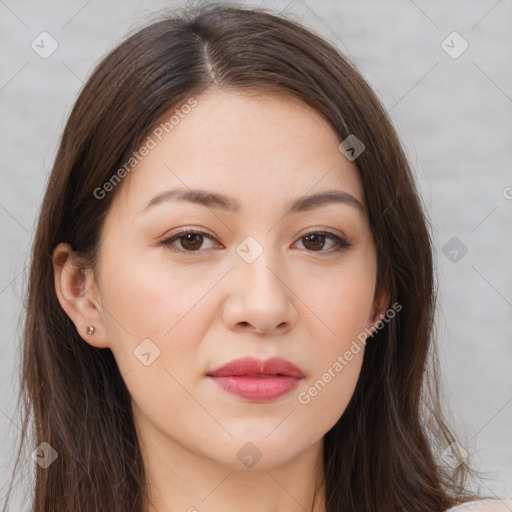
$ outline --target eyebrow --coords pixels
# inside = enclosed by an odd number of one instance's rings
[[[236,199],[221,193],[198,189],[185,189],[179,188],[163,192],[153,197],[142,210],[143,211],[160,204],[171,201],[188,202],[205,206],[210,208],[221,209],[231,212],[239,212],[241,208],[240,204]],[[357,209],[363,214],[364,208],[360,201],[350,194],[340,190],[327,190],[322,192],[292,200],[286,213],[298,213],[308,211],[334,203],[339,203],[348,205]]]

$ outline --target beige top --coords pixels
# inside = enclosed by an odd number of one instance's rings
[[[448,510],[447,512],[512,512],[512,500],[486,499],[488,500],[480,500],[474,501],[459,505]]]

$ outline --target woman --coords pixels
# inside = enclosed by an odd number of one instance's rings
[[[503,510],[503,502],[481,501],[464,490],[465,456],[444,422],[436,392],[437,375],[431,334],[435,297],[430,237],[408,163],[387,115],[363,78],[335,48],[298,24],[265,11],[213,6],[166,17],[131,36],[100,63],[81,93],[67,123],[46,192],[35,238],[28,295],[22,384],[27,398],[24,430],[32,417],[36,435],[34,512],[63,511],[156,512],[238,510],[426,512],[454,510]]]

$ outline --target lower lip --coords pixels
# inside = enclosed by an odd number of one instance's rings
[[[214,377],[210,377],[223,389],[228,392],[235,395],[249,400],[258,401],[272,401],[294,390],[298,385],[301,379],[289,376],[271,377],[232,376],[228,377]]]

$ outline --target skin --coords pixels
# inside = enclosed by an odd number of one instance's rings
[[[86,343],[112,351],[132,397],[134,419],[147,471],[153,505],[148,508],[151,512],[240,510],[266,512],[311,510],[314,490],[323,483],[322,438],[345,411],[360,375],[364,346],[307,405],[298,400],[348,349],[361,332],[376,325],[388,306],[388,294],[376,291],[377,256],[356,165],[338,151],[341,140],[321,114],[295,98],[253,91],[223,91],[212,89],[196,97],[197,106],[175,126],[120,184],[102,230],[98,267],[81,273],[75,266],[70,245],[60,244],[54,251],[56,291],[60,302]],[[296,390],[271,402],[255,402],[231,395],[212,382],[206,373],[238,357],[249,355],[263,359],[278,355],[296,364],[305,375]],[[238,213],[186,202],[165,201],[143,210],[154,196],[176,187],[205,189],[230,195],[242,204]],[[332,203],[299,213],[285,213],[292,199],[331,189],[347,192],[362,204],[363,210],[346,203]],[[178,239],[172,245],[178,253],[159,243],[186,226],[209,234],[202,241]],[[149,338],[161,352],[148,367],[133,354],[143,339]],[[264,252],[249,264],[235,250],[250,235]],[[304,239],[307,232],[328,230],[352,244],[335,252],[336,242],[328,237],[317,242]],[[245,466],[236,454],[250,441],[262,455],[252,467]],[[322,491],[315,511],[324,510]],[[93,336],[86,335],[88,324],[96,328]]]

